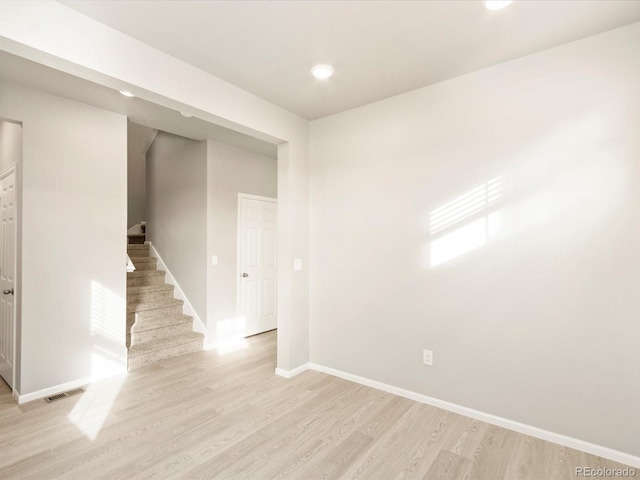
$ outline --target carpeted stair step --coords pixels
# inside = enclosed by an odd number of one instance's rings
[[[183,314],[183,301],[173,298],[175,287],[165,283],[165,272],[157,269],[157,258],[150,257],[150,244],[127,244],[127,254],[137,270],[127,273],[127,308],[126,325],[127,329],[126,342],[128,349],[128,369],[133,370],[166,359],[202,350],[204,336],[193,331],[193,318]]]
[[[129,371],[166,359],[202,350],[204,336],[196,332],[191,332],[168,338],[162,338],[143,343],[135,344],[129,347],[128,368]]]
[[[145,233],[131,233],[127,234],[128,244],[144,244],[145,242]]]
[[[174,286],[166,284],[151,284],[153,285],[135,286],[127,287],[127,304],[148,303],[153,300],[165,298],[173,298]]]
[[[147,244],[127,244],[127,252],[130,257],[137,256],[135,257],[149,256],[149,250],[150,246]]]
[[[182,314],[182,309],[184,302],[181,300],[170,298],[160,299],[147,303],[135,303],[127,305],[127,320],[142,321],[149,320],[166,316],[177,315]]]
[[[129,329],[129,325],[126,331],[130,332],[127,336],[127,346],[136,345],[142,343],[150,342],[154,340],[179,336],[193,331],[193,321],[192,317],[185,315],[175,315],[173,316],[164,317],[143,321],[135,322]]]
[[[133,256],[129,255],[129,256],[137,271],[150,270],[156,270],[157,258],[153,257],[145,256]]]
[[[137,321],[127,321],[127,333],[130,334],[143,332],[152,329],[164,327],[178,323],[189,322],[193,320],[191,316],[181,314],[179,315],[173,315],[165,317],[159,317],[154,319],[150,319]]]
[[[140,286],[146,286],[158,284],[164,284],[165,278],[165,272],[160,270],[143,270],[137,271],[132,272],[127,272],[127,287]]]

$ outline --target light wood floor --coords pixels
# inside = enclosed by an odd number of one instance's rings
[[[48,404],[41,400],[17,406],[4,386],[0,386],[0,479],[229,479],[404,479],[518,479],[547,480],[575,478],[575,466],[624,467],[612,462],[313,371],[305,372],[288,381],[275,375],[275,331],[247,339],[248,348],[221,356],[216,351],[201,352],[135,371],[123,377],[91,385],[85,393]]]

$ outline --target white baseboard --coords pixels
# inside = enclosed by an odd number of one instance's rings
[[[276,368],[275,371],[276,375],[289,379],[309,369],[311,364],[307,363],[292,370],[285,370],[280,368]]]
[[[334,376],[422,403],[449,411],[494,425],[547,441],[585,452],[640,469],[640,457],[608,448],[585,441],[532,426],[449,402],[407,390],[363,377],[310,362],[291,370],[276,369],[276,374],[286,378],[290,378],[304,371],[309,369]]]
[[[173,276],[165,263],[151,242],[149,241],[144,243],[150,245],[150,256],[157,258],[157,263],[158,269],[166,272],[166,281],[175,287],[174,293],[176,298],[184,302],[183,308],[185,314],[194,318],[193,329],[195,331],[201,333],[205,336],[203,345],[207,346],[207,330],[204,324]]]
[[[127,373],[126,367],[121,371],[112,373],[107,375],[93,376],[75,380],[43,389],[32,392],[22,395],[18,393],[16,397],[19,404],[41,399],[50,396],[85,386],[91,383]]]

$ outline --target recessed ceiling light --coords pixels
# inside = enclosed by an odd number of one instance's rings
[[[128,91],[124,90],[120,90],[120,93],[125,96],[128,97],[134,97],[136,96],[132,93]]]
[[[324,79],[328,78],[333,75],[334,71],[333,67],[328,65],[320,64],[322,65],[317,65],[312,68],[311,71],[314,76],[319,79]]]
[[[486,9],[491,10],[499,10],[504,8],[510,4],[511,4],[513,0],[485,0],[484,4]]]
[[[191,118],[192,116],[193,115],[184,112],[180,112],[183,117],[187,118]]]

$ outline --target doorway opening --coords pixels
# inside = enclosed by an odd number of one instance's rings
[[[174,298],[183,302],[183,313],[193,318],[193,331],[205,334],[204,348],[226,349],[230,342],[277,328],[277,244],[278,148],[252,137],[235,134],[232,141],[218,133],[223,127],[217,127],[209,132],[215,140],[194,135],[172,133],[136,124],[130,121],[128,129],[129,236],[143,224],[145,240],[149,245],[149,254],[157,259],[157,269],[166,272],[166,283],[172,285]],[[251,230],[246,246],[239,245],[242,215],[241,201],[267,202],[258,208],[260,225]],[[245,270],[251,269],[249,281],[244,281],[240,271],[240,254],[249,247],[254,249],[245,260]],[[258,264],[246,264],[254,259]],[[138,258],[139,263],[149,259]]]

